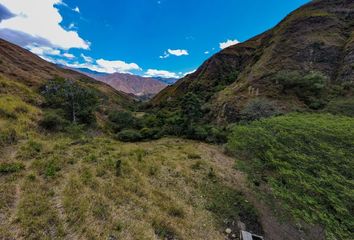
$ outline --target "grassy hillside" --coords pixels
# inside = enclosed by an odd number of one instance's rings
[[[351,239],[354,220],[353,216],[354,188],[353,182],[354,156],[354,118],[320,114],[292,114],[292,115],[277,117],[234,127],[227,146],[228,150],[244,161],[238,161],[239,166],[243,168],[248,174],[255,187],[272,197],[274,201],[286,209],[286,213],[306,223],[317,224],[324,227],[326,234],[326,239]]]
[[[187,94],[193,93],[201,99],[205,110],[204,117],[208,120],[221,124],[240,121],[240,112],[252,101],[256,98],[263,98],[274,102],[274,106],[283,112],[290,112],[296,110],[316,110],[325,108],[329,101],[343,97],[349,97],[353,95],[353,80],[354,74],[353,67],[353,34],[354,22],[353,14],[354,2],[349,0],[321,0],[310,2],[292,13],[275,27],[245,42],[226,48],[209,59],[194,73],[180,80],[175,84],[166,88],[151,101],[152,105],[160,109],[175,108]],[[292,84],[282,84],[281,78],[292,79]],[[313,78],[314,74],[321,77],[321,84]],[[319,88],[315,92],[313,88]]]
[[[7,239],[225,239],[224,229],[231,226],[236,235],[235,221],[242,220],[250,230],[262,232],[255,209],[245,200],[245,196],[229,182],[222,178],[221,171],[209,155],[201,151],[199,143],[174,139],[164,139],[159,141],[134,144],[122,143],[104,135],[96,137],[88,132],[72,128],[70,132],[54,133],[47,132],[37,126],[43,111],[32,104],[42,101],[39,96],[23,85],[2,79],[1,84],[5,87],[0,94],[0,220],[0,239]],[[12,91],[27,93],[18,98]]]

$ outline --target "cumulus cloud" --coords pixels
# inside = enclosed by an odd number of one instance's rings
[[[68,59],[53,59],[49,57],[44,58],[54,63],[58,63],[65,66],[73,68],[85,68],[89,69],[93,71],[105,73],[117,73],[115,72],[124,73],[131,73],[135,71],[142,71],[142,69],[135,63],[127,63],[123,61],[118,60],[112,61],[103,59],[99,59],[97,60],[83,54],[80,55],[81,58],[85,60],[85,62],[83,62],[75,61],[76,62],[69,61],[76,57],[74,55],[67,53],[61,54]]]
[[[160,59],[165,59],[171,56],[172,55],[180,57],[181,56],[185,56],[189,55],[188,51],[183,49],[175,49],[177,50],[167,49],[169,50],[165,51],[163,55],[159,56]]]
[[[221,49],[224,49],[233,45],[239,44],[240,43],[237,39],[233,40],[229,40],[229,39],[225,42],[223,42],[219,44],[219,45]]]
[[[172,78],[179,78],[179,75],[173,72],[166,71],[164,70],[148,69],[145,73],[145,77],[155,77]]]
[[[60,55],[60,51],[58,49],[54,49],[50,47],[36,46],[28,46],[28,49],[33,53],[42,57],[44,57],[48,55],[53,55],[58,56]]]
[[[38,0],[1,0],[2,5],[6,7],[14,16],[7,19],[3,19],[0,23],[0,37],[25,47],[31,44],[35,44],[55,48],[67,50],[71,48],[89,49],[89,43],[80,37],[76,31],[68,31],[59,25],[63,19],[56,7],[58,4],[62,4],[62,0],[48,0],[44,1]]]
[[[176,56],[180,56],[189,55],[188,51],[187,50],[179,49],[174,50],[170,49],[167,50],[169,54]]]
[[[127,62],[116,60],[118,61],[112,61],[101,59],[97,59],[96,62],[101,72],[113,73],[117,72],[122,73],[128,73],[132,71],[137,70],[137,71],[142,70],[136,63],[125,63]]]

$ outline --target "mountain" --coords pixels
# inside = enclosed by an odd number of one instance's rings
[[[155,77],[153,78],[159,81],[168,85],[174,84],[178,79],[176,78],[167,78],[159,77]]]
[[[0,38],[0,77],[25,85],[34,91],[38,92],[40,88],[50,80],[57,78],[69,79],[77,82],[81,85],[87,88],[94,89],[100,96],[102,110],[108,106],[119,108],[127,108],[131,107],[135,100],[127,94],[116,90],[109,86],[83,74],[69,69],[64,69],[46,61],[31,52],[16,45],[8,42]]]
[[[154,78],[142,77],[137,75],[121,73],[115,73],[111,74],[94,71],[86,68],[68,68],[78,72],[79,72],[109,85],[115,89],[122,92],[133,95],[143,100],[152,98],[154,96],[168,85],[169,82],[173,82],[173,79],[158,78]],[[64,66],[60,67],[67,68],[69,67]]]
[[[167,84],[161,82],[153,78],[148,78],[130,74],[118,73],[112,73],[114,74],[103,75],[95,77],[96,79],[105,83],[111,86],[116,89],[126,93],[132,94],[139,97],[146,97],[153,96],[159,92],[167,86]]]
[[[238,121],[241,113],[249,103],[255,99],[270,101],[282,112],[289,112],[294,110],[323,109],[328,103],[341,97],[347,98],[353,96],[354,62],[354,0],[320,0],[310,2],[289,15],[275,27],[245,42],[226,48],[209,59],[194,73],[183,78],[173,85],[168,87],[154,97],[150,103],[155,106],[160,107],[168,105],[175,106],[179,104],[181,98],[188,93],[193,93],[201,99],[207,112],[206,118],[217,123],[226,123]]]

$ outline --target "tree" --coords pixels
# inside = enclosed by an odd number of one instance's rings
[[[188,125],[190,125],[190,123],[195,122],[201,119],[203,115],[202,108],[202,102],[198,97],[198,96],[193,93],[189,92],[183,97],[181,103],[181,107],[182,113],[186,119]]]
[[[96,108],[98,104],[98,100],[97,96],[94,91],[90,89],[84,88],[74,81],[62,79],[54,79],[44,86],[42,93],[46,100],[45,105],[50,108],[59,109],[63,110],[67,119],[74,123],[90,123],[94,121],[94,115],[93,113]]]

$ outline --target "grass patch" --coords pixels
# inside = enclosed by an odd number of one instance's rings
[[[231,135],[227,146],[228,150],[240,158],[244,159],[247,163],[243,164],[251,179],[256,185],[267,184],[271,186],[273,196],[281,200],[284,206],[291,215],[308,223],[324,225],[328,239],[336,238],[345,239],[350,238],[354,220],[352,212],[354,199],[353,191],[354,155],[354,118],[320,114],[292,114],[251,123],[250,125],[235,126]]]
[[[8,163],[4,162],[6,163],[0,163],[0,174],[6,174],[18,172],[24,169],[26,169],[25,168],[24,164],[18,162],[14,163]]]

